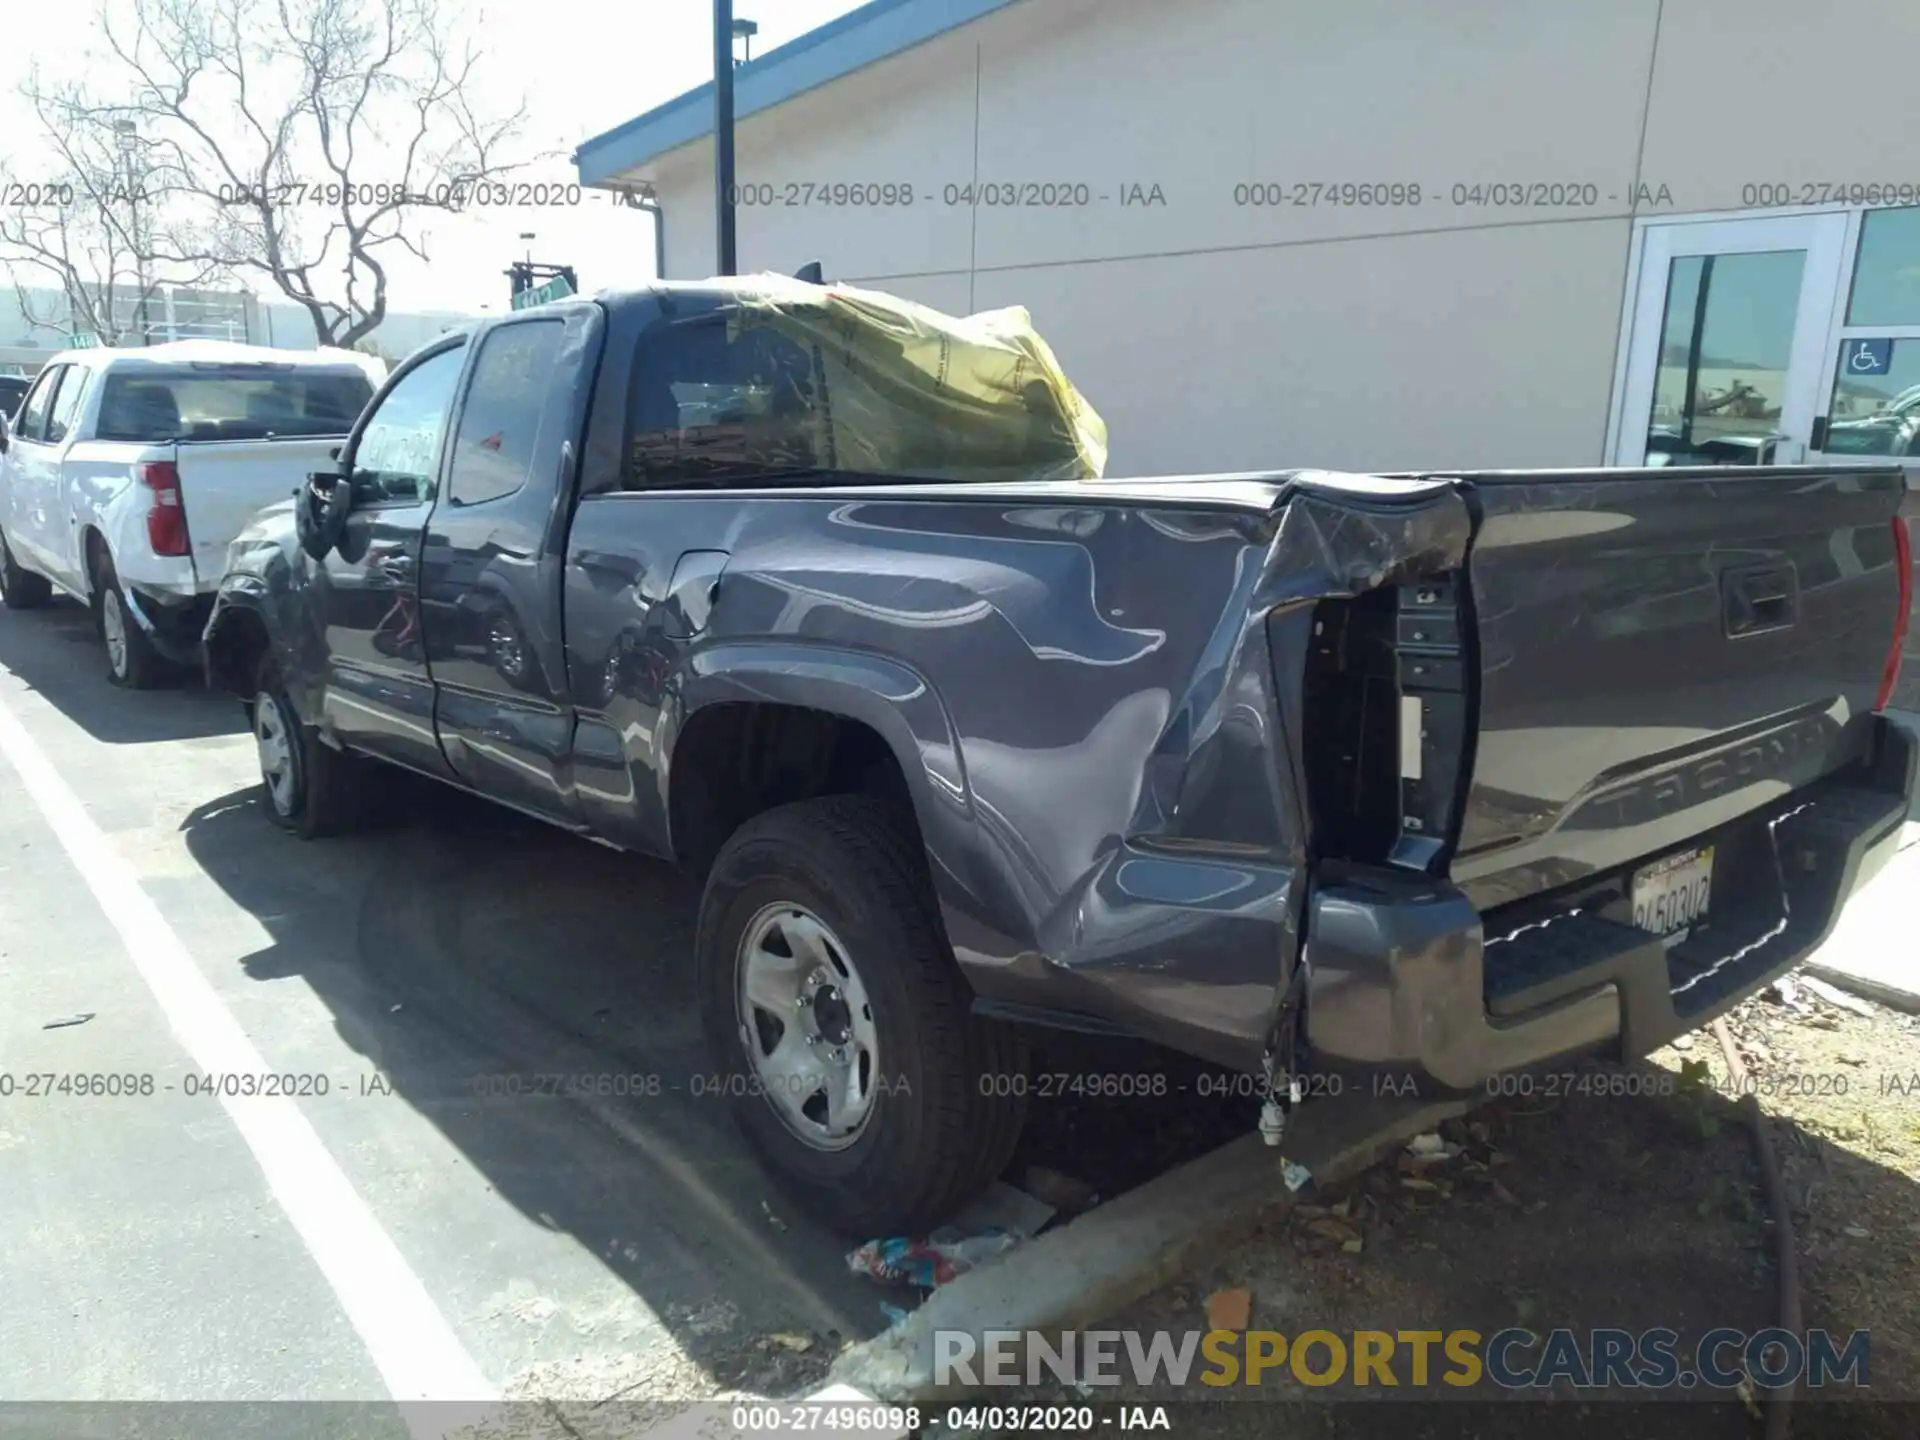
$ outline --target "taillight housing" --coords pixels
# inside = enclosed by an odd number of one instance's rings
[[[1912,600],[1912,559],[1909,529],[1904,516],[1895,516],[1891,522],[1894,542],[1895,564],[1898,574],[1898,606],[1889,650],[1884,665],[1880,687],[1874,709],[1883,710],[1890,703],[1900,671]]]
[[[171,461],[144,462],[134,467],[135,478],[149,493],[149,508],[145,518],[151,552],[160,557],[188,557],[191,553],[189,534],[182,500],[177,466]]]

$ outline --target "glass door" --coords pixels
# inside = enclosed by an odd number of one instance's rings
[[[1612,464],[1633,466],[1792,463],[1806,459],[1816,438],[1817,403],[1850,224],[1848,214],[1836,212],[1646,225],[1643,232],[1629,326],[1626,365],[1612,446]]]
[[[1818,393],[1822,401],[1813,426],[1810,454],[1825,463],[1887,464],[1889,459],[1920,466],[1920,207],[1868,210],[1852,217],[1849,249],[1855,256],[1844,305],[1824,356],[1826,363]]]

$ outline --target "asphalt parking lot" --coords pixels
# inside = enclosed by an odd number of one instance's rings
[[[258,814],[255,751],[238,706],[192,681],[141,695],[111,688],[89,616],[64,601],[38,613],[0,615],[0,1250],[0,1401],[368,1401],[349,1410],[223,1407],[198,1434],[407,1435],[388,1398],[547,1401],[506,1410],[505,1437],[625,1435],[717,1393],[811,1394],[845,1346],[887,1328],[882,1301],[912,1302],[848,1270],[847,1244],[788,1206],[741,1142],[710,1082],[687,970],[697,890],[689,879],[397,772],[393,822],[352,838],[302,844]],[[1107,1200],[1250,1129],[1251,1106],[1196,1105],[1182,1083],[1170,1101],[1036,1106],[1017,1163],[1057,1163]],[[1387,1260],[1391,1227],[1368,1234],[1362,1263],[1342,1250],[1320,1292],[1301,1256],[1262,1231],[1112,1322],[1146,1329],[1187,1324],[1207,1288],[1239,1285],[1321,1322],[1350,1296],[1354,1267],[1393,1275],[1397,1290],[1365,1292],[1398,1323],[1428,1323],[1419,1264]],[[1528,1294],[1582,1296],[1577,1258],[1593,1250],[1663,1325],[1674,1293],[1738,1299],[1711,1268],[1750,1247],[1750,1214],[1683,1267],[1656,1258],[1658,1232],[1639,1211],[1570,1247],[1546,1209],[1541,1254],[1511,1253]],[[1540,1192],[1588,1232],[1618,1180],[1592,1153],[1604,1128],[1591,1118],[1560,1130],[1578,1162]],[[187,1434],[177,1407],[144,1430],[114,1411],[0,1412],[0,1436]],[[1848,1326],[1905,1285],[1877,1273],[1852,1289],[1810,1269],[1819,1319]],[[1850,1201],[1837,1218],[1813,1216],[1845,1246],[1895,1223]],[[1706,1220],[1725,1183],[1677,1181],[1669,1218]],[[1628,1145],[1642,1161],[1699,1149],[1662,1131]],[[1873,1315],[1898,1366],[1911,1365],[1904,1320]],[[1421,1247],[1470,1256],[1484,1243],[1464,1232]],[[1044,1288],[1030,1259],[1005,1281],[1016,1291]],[[232,1093],[265,1074],[284,1095]],[[1274,1414],[1235,1420],[1276,1434]]]
[[[692,1396],[723,1386],[790,1394],[816,1359],[766,1336],[862,1337],[885,1326],[873,1284],[848,1272],[844,1244],[783,1207],[699,1078],[705,1062],[684,967],[696,895],[680,876],[422,783],[402,823],[359,838],[306,844],[273,830],[255,810],[255,749],[236,705],[193,684],[142,695],[112,689],[87,614],[67,603],[0,621],[0,1088],[0,1294],[0,1394],[11,1400],[381,1399],[403,1395]],[[256,1067],[282,1078],[294,1099],[207,1094],[209,1072]]]

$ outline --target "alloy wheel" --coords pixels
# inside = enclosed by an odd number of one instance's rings
[[[114,676],[126,677],[128,664],[128,640],[126,632],[126,616],[117,590],[110,587],[101,592],[101,630]]]
[[[844,944],[822,920],[801,906],[784,902],[764,907],[746,927],[736,959],[736,997],[740,1036],[757,1090],[792,1133],[814,1149],[843,1150],[857,1141],[871,1116],[880,1076],[878,1035],[868,994]]]
[[[284,816],[291,816],[295,804],[297,779],[293,753],[293,730],[278,699],[268,693],[256,697],[254,708],[254,732],[261,775],[275,811]]]

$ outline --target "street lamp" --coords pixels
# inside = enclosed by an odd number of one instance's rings
[[[139,179],[134,163],[134,148],[138,142],[138,127],[132,119],[123,117],[113,121],[112,127],[118,138],[116,143],[126,175],[132,242],[135,250],[138,318],[142,346],[151,345],[149,307],[149,282],[146,267],[146,256],[140,216]],[[109,275],[109,290],[113,280]],[[111,296],[107,302],[111,310]]]
[[[737,63],[747,63],[751,61],[751,41],[758,31],[757,23],[749,19],[733,19],[731,26],[731,35],[743,42],[743,55]]]

